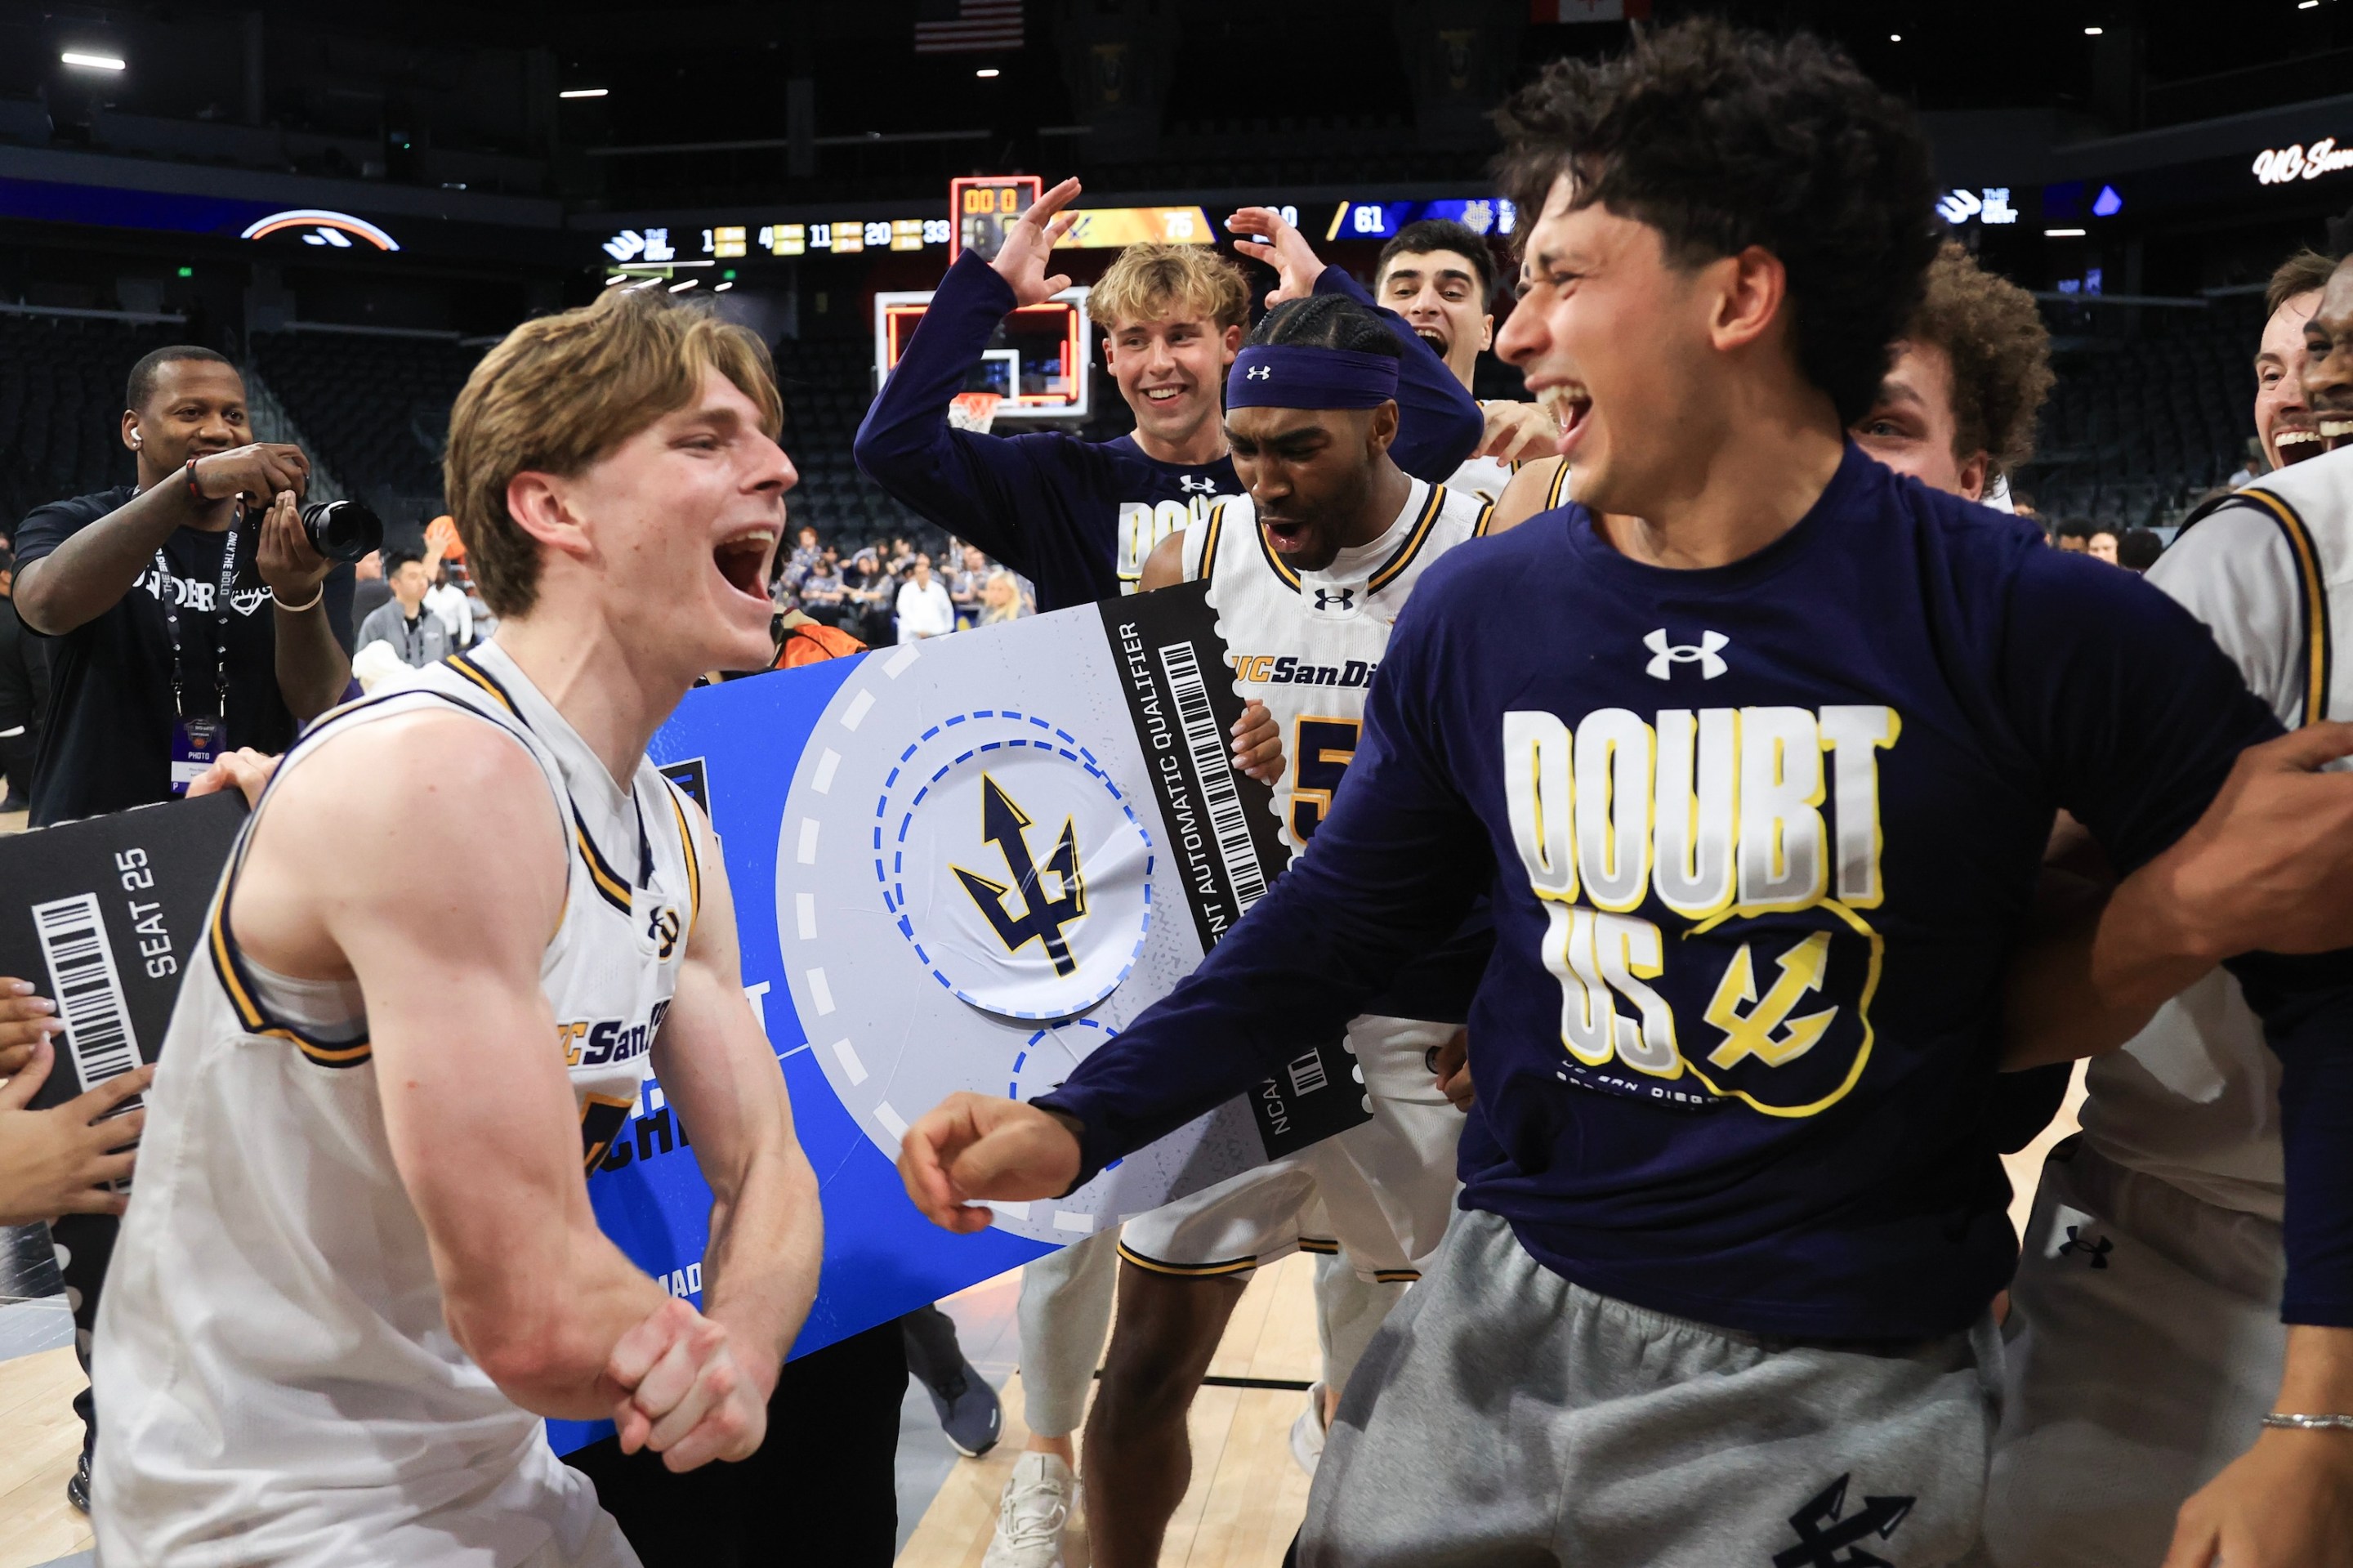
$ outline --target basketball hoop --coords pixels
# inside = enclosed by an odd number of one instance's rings
[[[995,414],[1003,398],[1002,394],[983,391],[961,393],[953,398],[949,411],[949,422],[953,428],[984,434],[989,432]]]

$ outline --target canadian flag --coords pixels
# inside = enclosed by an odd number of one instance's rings
[[[1648,20],[1651,9],[1650,0],[1530,0],[1530,20],[1538,24],[1566,24]]]

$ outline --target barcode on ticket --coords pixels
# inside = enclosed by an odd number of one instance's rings
[[[1192,645],[1180,642],[1162,646],[1158,651],[1217,844],[1239,912],[1246,912],[1267,890],[1267,882],[1259,863],[1229,751],[1215,719],[1207,685]]]
[[[31,911],[47,965],[51,994],[66,1027],[64,1042],[83,1091],[138,1067],[141,1060],[117,964],[95,894],[82,894],[34,906]]]

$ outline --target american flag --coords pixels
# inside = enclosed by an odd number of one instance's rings
[[[1024,44],[1023,0],[923,0],[914,28],[914,50],[919,54],[995,52],[1020,48]]]

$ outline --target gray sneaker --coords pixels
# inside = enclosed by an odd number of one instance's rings
[[[982,1560],[982,1568],[1063,1568],[1062,1544],[1065,1529],[1079,1507],[1080,1485],[1071,1469],[1056,1455],[1026,1451],[1018,1459],[1003,1492],[996,1531]]]

